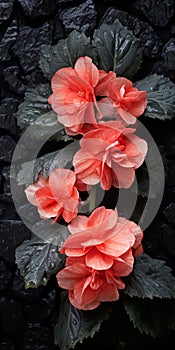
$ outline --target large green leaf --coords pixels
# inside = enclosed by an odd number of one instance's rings
[[[21,129],[24,130],[35,122],[37,118],[47,114],[47,113],[51,111],[51,107],[48,103],[48,97],[50,96],[51,92],[50,84],[41,84],[36,88],[31,91],[26,93],[25,96],[24,102],[20,104],[18,110],[16,114],[17,122]]]
[[[175,279],[172,274],[171,268],[166,265],[164,261],[152,258],[146,254],[143,254],[138,257],[135,260],[133,272],[125,279],[126,287],[123,292],[131,297],[148,298],[152,299],[156,297],[159,298],[175,298]]]
[[[51,275],[57,272],[64,267],[65,259],[64,255],[60,254],[59,250],[61,246],[69,234],[66,226],[54,224],[55,225],[51,225],[50,222],[43,221],[39,222],[33,226],[33,231],[37,234],[41,236],[39,237],[34,235],[30,240],[24,241],[21,245],[16,248],[16,262],[21,274],[24,278],[26,288],[36,288],[42,285],[46,285]],[[44,239],[40,238],[43,234]]]
[[[144,115],[148,117],[155,118],[162,120],[170,119],[175,116],[175,85],[169,78],[162,75],[152,74],[154,75],[149,75],[142,80],[136,82],[135,85],[139,90],[147,90],[147,106]]]
[[[34,139],[35,141],[39,141],[43,140],[46,141],[50,139],[59,141],[63,140],[66,141],[72,138],[65,134],[64,126],[60,123],[58,121],[56,113],[52,110],[50,105],[48,103],[48,98],[51,93],[50,84],[41,84],[30,92],[26,93],[24,101],[21,105],[20,103],[18,110],[16,114],[17,122],[19,126],[23,131],[27,129],[26,138]]]
[[[159,192],[160,193],[164,187],[165,181],[165,175],[167,172],[167,163],[166,154],[163,146],[161,145],[160,145],[157,150],[157,144],[155,147],[155,143],[150,141],[148,144],[148,151],[146,156],[145,161],[140,168],[136,169],[136,174],[138,189],[134,186],[134,190],[137,190],[137,194],[142,196],[145,197],[154,198],[154,200],[157,196]],[[160,152],[160,155],[157,153]]]
[[[64,127],[61,123],[58,122],[56,114],[53,110],[39,117],[35,120],[30,128],[27,129],[27,135],[25,136],[29,137],[34,140],[39,141],[43,140],[44,141],[53,140],[62,141],[66,141],[73,139],[67,135],[66,135]]]
[[[72,161],[74,154],[78,151],[79,147],[79,143],[80,142],[76,141],[67,145],[67,146],[60,150],[44,155],[41,157],[36,159],[36,160],[24,163],[21,167],[20,171],[18,172],[17,179],[18,185],[27,185],[37,181],[38,177],[40,173],[42,174],[44,178],[48,177],[50,173],[50,171],[56,168],[69,168],[69,170],[72,166]]]
[[[40,58],[40,66],[45,76],[50,79],[57,70],[61,68],[70,66],[73,67],[77,59],[82,56],[91,56],[95,61],[96,54],[95,49],[90,42],[90,38],[86,37],[86,36],[82,31],[82,33],[75,30],[70,33],[66,39],[61,39],[55,46],[47,45],[42,47]]]
[[[58,321],[55,327],[54,334],[55,332],[55,344],[59,346],[60,350],[64,350],[72,348],[79,342],[82,342],[85,338],[94,336],[95,332],[99,331],[101,325],[103,321],[107,320],[110,315],[111,311],[111,307],[110,307],[109,303],[105,303],[101,304],[98,308],[90,311],[85,311],[79,310],[72,306],[69,301],[67,296],[67,292],[62,291],[60,297],[59,312]]]
[[[99,68],[103,69],[108,72],[108,71],[112,70],[116,72],[117,76],[123,76],[127,78],[132,78],[139,68],[141,64],[142,60],[142,51],[140,45],[140,40],[134,36],[132,32],[122,25],[117,19],[112,25],[102,24],[99,28],[94,31],[93,42],[97,49],[98,50]]]
[[[168,334],[168,330],[175,329],[175,300],[160,299],[162,300],[156,298],[152,300],[148,299],[146,300],[144,299],[125,297],[123,301],[124,306],[127,313],[130,319],[134,323],[134,327],[138,328],[141,333],[145,333],[154,337],[159,336],[159,337]]]

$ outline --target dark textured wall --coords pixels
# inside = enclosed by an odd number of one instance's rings
[[[1,100],[0,111],[0,350],[52,350],[56,349],[53,342],[53,329],[58,313],[58,287],[53,276],[46,287],[41,287],[36,290],[25,290],[23,280],[16,267],[14,259],[14,250],[23,240],[30,237],[30,232],[21,221],[15,210],[10,190],[10,164],[13,152],[20,135],[14,116],[18,106],[23,100],[25,92],[34,87],[45,80],[38,65],[40,46],[49,43],[54,44],[73,29],[81,29],[89,36],[101,22],[111,23],[117,17],[140,38],[144,46],[144,58],[141,68],[137,74],[138,79],[143,77],[147,74],[155,72],[166,75],[175,82],[175,0],[162,0],[98,1],[88,0],[84,1],[62,0],[0,0],[0,95]],[[175,273],[175,221],[174,217],[175,205],[175,125],[174,121],[158,122],[153,120],[148,123],[148,128],[157,142],[164,147],[168,166],[165,191],[161,207],[154,221],[145,232],[144,245],[145,251],[153,257],[164,259]],[[166,344],[175,336],[172,332],[170,335],[160,340],[145,336],[138,337],[134,346],[143,349],[150,345]],[[96,343],[94,338],[76,347],[80,349],[91,346]],[[110,338],[109,346],[104,348],[110,348]]]

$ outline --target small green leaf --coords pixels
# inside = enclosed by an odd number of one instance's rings
[[[175,298],[175,279],[172,274],[171,268],[166,265],[164,261],[152,258],[146,254],[143,254],[138,257],[135,260],[133,272],[125,279],[126,287],[123,292],[131,297],[148,298],[152,299],[156,297],[159,298]]]
[[[144,115],[151,118],[157,118],[163,120],[170,119],[175,116],[175,85],[169,78],[162,75],[153,74],[148,76],[142,80],[135,83],[135,86],[140,90],[147,90],[147,106]]]
[[[34,183],[32,182],[36,182],[40,173],[42,174],[44,178],[47,178],[52,170],[56,168],[66,168],[70,169],[72,166],[72,161],[74,154],[78,151],[79,147],[79,143],[80,142],[76,141],[67,145],[67,146],[60,150],[44,155],[42,157],[35,159],[37,160],[32,161],[22,164],[21,168],[17,175],[17,181],[18,185],[28,185]]]
[[[175,329],[175,304],[174,300],[160,299],[155,298],[154,300],[144,299],[125,297],[123,300],[124,307],[130,319],[133,323],[135,328],[138,328],[141,333],[145,333],[154,337],[166,335],[168,332],[168,330]]]
[[[72,306],[69,301],[67,296],[67,292],[63,291],[60,296],[60,305],[58,321],[55,327],[54,333],[55,335],[55,345],[59,346],[60,350],[66,350],[74,347],[78,342],[82,342],[85,338],[94,336],[95,332],[99,331],[101,324],[106,320],[107,320],[110,315],[111,311],[111,307],[108,303],[104,303],[100,305],[97,309],[85,311],[79,310]]]
[[[132,78],[139,68],[141,64],[142,60],[142,51],[140,45],[140,40],[134,36],[132,32],[122,25],[117,19],[112,25],[102,24],[99,28],[94,31],[93,42],[94,46],[98,49],[99,68],[108,71],[112,70],[116,72],[117,76],[123,76],[127,78]]]
[[[66,39],[61,39],[57,44],[53,46],[49,45],[43,46],[40,57],[40,67],[45,75],[49,80],[53,76],[55,72],[61,68],[70,66],[73,67],[77,59],[82,56],[91,56],[95,61],[96,54],[95,49],[90,42],[90,38],[86,37],[86,36],[83,32],[81,33],[75,30],[70,33]]]
[[[36,288],[42,285],[46,285],[51,275],[57,272],[64,267],[65,260],[65,256],[59,253],[59,249],[65,240],[68,236],[68,231],[66,226],[60,225],[51,225],[50,222],[44,221],[36,223],[32,228],[36,235],[37,234],[44,237],[44,240],[35,235],[29,240],[24,241],[21,245],[16,248],[16,262],[21,274],[24,278],[26,288]]]

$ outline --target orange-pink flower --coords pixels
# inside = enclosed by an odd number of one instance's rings
[[[74,172],[70,170],[61,168],[57,168],[52,171],[47,179],[44,179],[42,175],[39,175],[39,178],[37,182],[33,184],[28,186],[25,191],[28,201],[33,205],[38,207],[38,211],[42,219],[55,218],[55,222],[59,218],[63,218],[66,222],[70,222],[74,218],[76,217],[78,212],[79,198],[79,194],[77,189],[75,186],[76,178]]]
[[[73,162],[74,168],[77,178],[88,185],[94,185],[100,182],[103,189],[108,190],[112,185],[117,188],[123,187],[124,188],[128,188],[133,184],[135,173],[135,169],[141,166],[145,158],[147,150],[147,145],[146,141],[134,135],[135,129],[127,128],[119,122],[114,121],[111,121],[100,124],[98,124],[95,129],[86,133],[83,137],[80,142],[81,149],[74,155]]]
[[[58,70],[54,75],[51,81],[51,85],[53,93],[49,98],[48,101],[51,105],[53,109],[57,114],[58,121],[66,127],[66,132],[73,135],[87,131],[91,125],[96,124],[96,121],[94,108],[97,107],[94,89],[96,88],[100,91],[104,91],[107,85],[115,76],[114,72],[107,73],[101,70],[99,71],[97,67],[92,63],[92,59],[87,56],[81,57],[76,61],[74,68],[69,67]]]
[[[125,218],[118,217],[117,211],[103,207],[98,207],[89,217],[83,216],[77,216],[68,226],[71,235],[66,240],[61,248],[60,252],[67,255],[66,268],[60,271],[57,275],[57,280],[60,287],[68,290],[70,302],[77,308],[86,310],[95,308],[103,301],[111,301],[119,299],[118,289],[123,289],[125,285],[120,277],[129,275],[132,272],[135,255],[139,255],[139,251],[135,254],[138,247],[141,252],[143,233],[139,226]]]
[[[66,267],[57,274],[57,279],[59,286],[69,291],[69,300],[73,306],[79,309],[87,310],[91,310],[99,306],[101,302],[111,301],[115,301],[119,299],[119,289],[124,289],[125,285],[118,275],[123,273],[120,270],[120,266],[118,266],[116,262],[110,269],[100,271],[90,268],[86,265],[84,257],[78,258],[69,258],[69,256],[66,260]]]
[[[110,116],[114,114],[117,120],[121,120],[128,124],[135,124],[136,118],[143,114],[146,107],[147,101],[147,95],[146,91],[140,91],[134,87],[131,81],[123,77],[117,77],[109,82],[105,87],[103,92],[99,91],[101,96],[108,96],[99,101],[98,106],[102,113],[102,116]]]

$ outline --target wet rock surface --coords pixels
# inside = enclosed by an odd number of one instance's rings
[[[137,0],[133,3],[132,7],[133,6],[145,16],[153,25],[162,27],[166,27],[169,21],[172,17],[174,13],[175,8],[174,7],[174,0],[167,0],[169,1],[163,0]]]
[[[71,7],[67,9],[62,10],[59,12],[60,16],[60,19],[65,27],[67,33],[68,33],[73,30],[82,30],[86,35],[90,35],[95,27],[96,25],[96,15],[97,15],[96,11],[95,6],[92,0],[86,0],[86,1],[81,4],[80,4],[75,7]]]
[[[129,29],[132,30],[136,37],[137,36],[141,41],[141,43],[144,49],[144,55],[152,58],[160,56],[162,44],[160,39],[156,34],[152,27],[146,22],[141,20],[125,11],[123,11],[110,7],[105,13],[101,21],[101,23],[105,23],[110,24],[116,19],[118,18],[121,23]]]
[[[0,3],[0,24],[4,22],[9,19],[9,18],[11,14],[12,13],[14,0],[2,0]]]
[[[36,18],[42,16],[47,16],[51,14],[55,9],[55,1],[53,0],[18,0],[18,1],[21,5],[25,15],[30,18]]]
[[[157,72],[159,74],[163,74],[169,77],[173,81],[175,81],[175,38],[171,38],[165,45],[163,48],[161,56],[161,59],[157,62],[155,64],[153,68],[153,72]]]
[[[25,289],[24,281],[19,272],[15,263],[15,248],[25,240],[30,238],[31,232],[22,222],[15,208],[10,188],[10,164],[16,144],[20,137],[20,131],[16,123],[15,114],[19,104],[23,101],[25,92],[45,81],[39,66],[39,52],[43,44],[55,44],[69,32],[73,29],[82,30],[88,35],[92,33],[99,23],[110,23],[117,18],[140,38],[144,48],[143,64],[137,74],[137,78],[139,79],[152,72],[165,75],[175,82],[175,4],[173,0],[133,0],[129,2],[108,0],[98,1],[88,0],[84,1],[62,0],[1,0],[0,5],[0,104],[0,350],[58,350],[53,341],[53,328],[56,322],[58,311],[58,286],[53,275],[46,287],[42,286],[36,289]],[[145,232],[143,244],[145,251],[153,257],[165,260],[175,273],[175,221],[174,217],[175,203],[175,138],[174,133],[175,125],[174,121],[155,124],[152,120],[148,125],[150,131],[160,145],[164,146],[168,163],[168,167],[164,197],[161,206],[155,219]],[[147,337],[149,345],[160,345],[161,341]],[[82,343],[75,348],[81,350],[86,348]],[[172,337],[163,340],[167,344]],[[93,340],[90,341],[93,349]],[[173,342],[175,337],[173,333]]]

